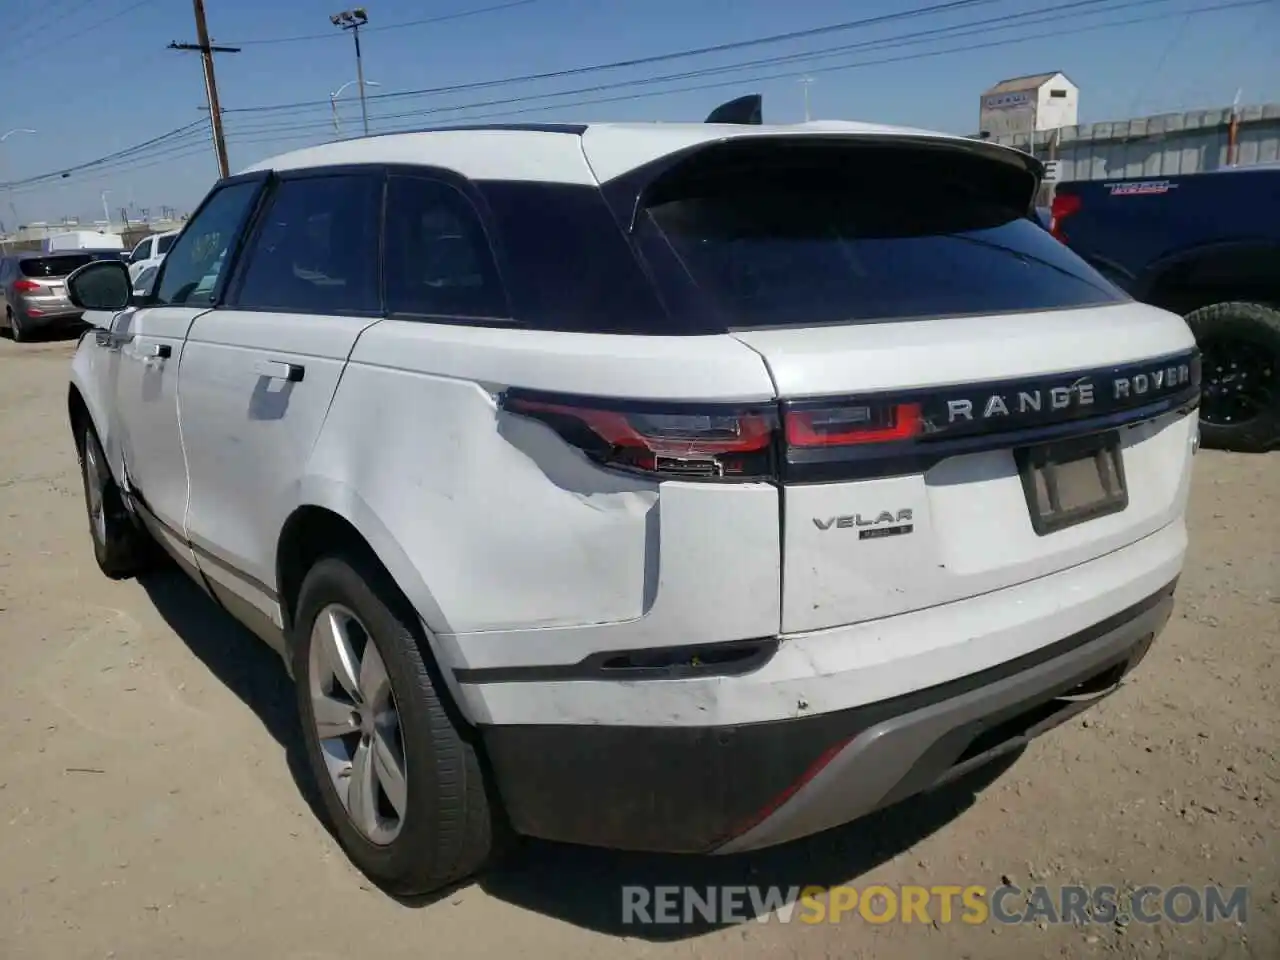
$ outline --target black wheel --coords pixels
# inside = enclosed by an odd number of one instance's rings
[[[6,313],[12,339],[16,343],[23,342],[28,339],[27,333],[23,327],[19,317],[10,310],[7,310]]]
[[[1259,303],[1225,302],[1199,308],[1186,317],[1202,352],[1203,378],[1200,418],[1202,445],[1210,448],[1247,452],[1263,452],[1280,444],[1280,310]]]
[[[104,574],[113,579],[122,579],[134,576],[150,567],[154,556],[149,536],[138,524],[125,506],[118,487],[113,478],[93,426],[83,425],[78,440],[78,448],[91,536],[96,562]]]
[[[412,612],[390,578],[373,562],[360,557],[332,556],[318,561],[301,584],[292,648],[293,665],[307,753],[329,824],[353,863],[384,890],[403,896],[430,893],[475,873],[491,859],[500,832],[496,794],[489,788],[475,737],[449,703]]]

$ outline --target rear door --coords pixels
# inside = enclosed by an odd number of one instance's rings
[[[352,347],[362,331],[380,317],[379,240],[383,179],[379,172],[345,173],[303,172],[282,177],[275,185],[237,269],[227,305],[197,318],[187,338],[179,393],[191,488],[185,527],[201,568],[220,600],[252,627],[280,623],[274,586],[276,542],[287,515],[298,503],[298,485]],[[164,264],[181,253],[179,245]]]
[[[711,147],[685,169],[674,169],[652,191],[638,232],[666,239],[699,290],[688,309],[714,313],[765,361],[782,404],[785,436],[782,473],[783,632],[807,631],[895,614],[979,594],[1054,572],[1130,544],[1177,519],[1186,494],[1189,429],[1184,407],[1195,399],[1198,374],[1191,335],[1179,317],[1135,303],[1051,237],[1029,214],[1035,180],[1017,166],[963,148],[798,140],[732,142]]]

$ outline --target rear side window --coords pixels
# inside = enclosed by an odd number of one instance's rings
[[[489,180],[478,184],[492,215],[503,254],[504,279],[516,319],[527,328],[576,332],[662,334],[685,332],[671,329],[669,317],[599,189],[594,186]]]
[[[306,313],[368,313],[380,310],[377,273],[381,186],[376,176],[336,175],[285,180],[279,185],[262,219],[262,224],[246,252],[246,264],[235,304],[241,308]]]
[[[77,254],[26,259],[20,262],[20,269],[23,275],[30,278],[52,278],[65,277],[75,270],[91,261],[94,258],[86,254]]]
[[[648,193],[641,229],[656,232],[671,245],[690,277],[729,328],[768,327],[1048,310],[1118,302],[1126,296],[1029,218],[1030,176],[983,158],[942,150],[812,145],[785,150],[749,141],[744,149],[711,150],[658,183]]]
[[[510,310],[485,230],[473,205],[459,190],[441,181],[424,178],[396,176],[389,180],[387,200],[386,289],[389,312],[408,318],[509,319]]]
[[[167,254],[177,235],[173,235],[163,236],[156,239],[156,256]]]

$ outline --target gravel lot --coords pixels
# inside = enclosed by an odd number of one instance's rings
[[[1015,764],[821,837],[761,855],[722,860],[639,857],[529,843],[503,868],[432,903],[399,903],[378,892],[350,867],[298,787],[301,764],[290,686],[277,660],[174,572],[117,584],[101,578],[92,560],[79,479],[65,419],[66,372],[74,341],[19,345],[0,340],[0,730],[7,747],[0,762],[0,958],[344,958],[643,957],[806,958],[1280,957],[1280,833],[1277,829],[1280,727],[1280,458],[1200,454],[1192,510],[1193,547],[1172,623],[1130,684],[1095,710],[1036,742]],[[1017,883],[1251,885],[1247,923],[1038,925],[870,924],[853,915],[839,924],[749,923],[723,927],[620,927],[622,884],[999,884],[1003,876]]]

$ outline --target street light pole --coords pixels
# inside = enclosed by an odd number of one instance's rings
[[[368,22],[367,12],[361,7],[357,7],[343,12],[330,16],[331,23],[344,31],[350,30],[353,36],[356,57],[357,79],[359,86],[364,135],[368,137],[369,129],[365,89],[366,85],[363,74],[361,49],[359,38],[359,28]]]
[[[804,77],[799,82],[803,85],[804,99],[804,120],[806,123],[811,121],[810,108],[810,88],[815,79],[811,77]]]
[[[336,90],[330,93],[331,106],[335,133],[340,133],[340,121],[336,103],[345,89],[358,82],[354,80],[345,83]],[[365,86],[380,86],[379,82],[373,81],[365,81]],[[366,123],[366,134],[367,132],[367,121]]]

